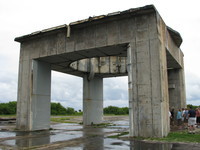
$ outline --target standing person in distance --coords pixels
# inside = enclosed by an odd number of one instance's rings
[[[191,109],[193,108],[191,106],[190,109],[188,112],[188,118],[189,116],[188,121],[188,132],[192,134],[195,134],[195,130],[196,118],[196,114],[195,110]]]

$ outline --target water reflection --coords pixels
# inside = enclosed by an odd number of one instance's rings
[[[130,150],[172,150],[172,144],[166,143],[149,143],[141,141],[130,141]]]
[[[0,131],[0,138],[14,137],[17,135],[13,132],[5,131]]]
[[[61,141],[65,141],[74,139],[82,137],[82,131],[63,131],[59,132],[61,131],[58,132],[56,131],[51,133],[53,134],[50,136],[50,141],[51,143]]]
[[[51,143],[50,142],[50,131],[39,131],[35,132],[18,132],[17,131],[16,136],[22,137],[24,138],[17,138],[15,144],[19,147],[28,147],[42,145]]]
[[[24,132],[10,132],[6,131],[4,132],[0,132],[0,136],[2,136],[0,141],[0,145],[7,145],[19,148],[34,148],[31,146],[36,146],[46,145],[51,143],[52,145],[57,142],[59,142],[59,147],[64,147],[60,150],[105,150],[109,149],[116,150],[181,150],[186,150],[190,149],[195,150],[200,150],[200,144],[184,144],[158,143],[154,142],[150,143],[143,141],[139,141],[131,139],[127,139],[109,138],[107,136],[119,133],[127,130],[127,128],[120,128],[122,127],[116,128],[104,128],[86,127],[82,129],[80,125],[75,126],[76,130],[69,130],[68,124],[63,124],[61,125],[56,125],[57,130],[46,131]],[[69,144],[63,144],[67,142]],[[45,150],[45,146],[43,147]]]
[[[104,150],[108,149],[119,150],[119,149],[124,150],[172,150],[173,145],[169,143],[148,143],[143,141],[131,140],[125,140],[114,138],[107,138],[105,137],[106,133],[104,129],[102,128],[95,128],[87,127],[89,128],[84,128],[83,132],[83,136],[85,139],[85,140],[81,146],[75,148],[81,149],[82,146],[82,150]],[[73,149],[72,146],[71,149]],[[179,145],[178,147],[180,147]]]
[[[86,139],[83,144],[83,150],[103,150],[104,148],[104,132],[103,130],[105,129],[101,128],[97,128],[85,127],[83,130],[83,137]]]
[[[103,128],[85,128],[83,131],[83,136],[85,139],[83,143],[79,148],[79,150],[82,146],[82,150],[107,150],[105,149],[122,150],[172,150],[172,144],[166,143],[149,143],[141,141],[131,140],[125,140],[114,138],[106,138],[105,135],[106,134]],[[71,149],[73,149],[72,146]],[[77,146],[76,148],[78,148]]]

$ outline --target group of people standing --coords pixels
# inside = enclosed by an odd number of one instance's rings
[[[180,129],[188,129],[188,131],[190,134],[194,134],[195,132],[195,127],[200,128],[200,108],[196,108],[194,111],[191,106],[188,110],[188,108],[184,108],[180,109],[176,112],[175,111],[173,108],[170,112],[170,123],[173,127],[176,123],[177,125],[179,130]],[[176,118],[175,116],[176,114]]]

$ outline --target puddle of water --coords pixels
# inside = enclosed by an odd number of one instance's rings
[[[118,150],[116,149],[120,150],[118,149],[123,150],[127,150],[125,149],[130,150],[130,142],[128,141],[124,141],[119,139],[115,139],[107,138],[104,140],[104,149],[114,149]]]
[[[136,141],[124,141],[119,139],[115,139],[99,137],[95,137],[92,139],[90,139],[78,147],[79,146],[73,147],[66,147],[61,149],[64,150],[84,150],[110,150],[108,149],[117,150],[180,150],[178,149],[173,149],[173,145],[172,144],[164,143],[148,143]],[[180,149],[183,150],[185,149],[179,146]]]
[[[148,143],[141,141],[137,141],[131,140],[130,143],[130,150],[144,150],[142,149],[147,150],[145,149],[152,150],[172,150],[171,147],[172,149],[172,144],[168,143]]]
[[[60,132],[53,132],[53,134],[48,131],[49,132],[45,131],[47,132],[20,132],[15,136],[24,136],[24,138],[15,139],[13,140],[7,140],[0,143],[7,145],[15,146],[15,145],[19,147],[28,147],[42,145],[51,143],[61,141],[69,140],[77,138],[82,137],[82,131],[72,131],[66,132],[68,131]]]
[[[83,128],[83,130],[79,131],[71,131],[73,127],[74,127],[75,130],[78,129],[82,128],[82,126],[75,124],[75,128],[72,124],[67,124],[63,123],[65,124],[59,124],[53,125],[54,129],[57,128],[57,130],[48,131],[26,132],[11,132],[3,131],[5,132],[0,132],[0,136],[1,138],[12,137],[17,137],[16,139],[8,140],[0,142],[0,144],[7,145],[20,148],[24,147],[28,148],[32,146],[36,146],[53,143],[54,142],[62,141],[66,141],[82,137],[84,138],[84,141],[77,144],[69,147],[64,147],[60,149],[63,150],[104,150],[108,149],[119,150],[181,150],[186,150],[190,149],[195,150],[199,150],[200,148],[200,144],[198,145],[181,144],[159,143],[148,143],[143,141],[127,140],[118,139],[112,138],[106,138],[107,133],[110,132],[117,133],[117,131],[127,130],[127,128],[93,128],[91,127]],[[69,131],[65,130],[67,129],[71,130]]]
[[[116,128],[121,129],[119,128],[128,129],[129,127],[130,126],[117,125],[115,126],[110,126],[107,128]]]
[[[24,147],[28,147],[42,145],[51,143],[50,142],[50,140],[48,136],[47,137],[31,138],[17,139],[11,140],[7,140],[3,142],[1,142],[2,144],[7,145],[13,146]]]
[[[64,148],[59,149],[61,150],[83,150],[83,148],[81,147],[68,147]]]
[[[115,121],[112,123],[116,125],[112,126],[107,127],[109,128],[119,128],[128,129],[129,127],[129,121],[124,120],[122,121]]]
[[[1,144],[13,146],[24,147],[36,146],[38,145],[49,144],[50,142],[50,132],[48,131],[36,131],[34,132],[17,132],[15,133],[13,132],[17,138],[16,139],[8,140],[1,142]]]
[[[42,135],[43,136],[51,134],[50,133],[50,131],[49,130],[45,130],[43,131],[38,131],[26,132],[20,131],[16,132],[16,136],[41,136]]]
[[[15,146],[15,145],[19,147],[28,147],[42,145],[51,143],[61,141],[69,140],[77,138],[84,136],[83,135],[82,131],[67,131],[55,130],[51,132],[50,131],[46,131],[28,132],[18,132],[14,133],[10,132],[4,132],[4,137],[9,137],[20,136],[21,138],[14,139],[10,140],[8,140],[1,142],[0,143],[6,145]]]
[[[125,126],[129,126],[129,121],[124,120],[122,121],[113,121],[113,124]]]
[[[3,138],[12,137],[16,136],[16,133],[12,132],[5,131],[1,131],[0,134],[0,139]]]
[[[54,142],[62,141],[69,140],[82,137],[83,134],[82,131],[72,131],[68,132],[56,133],[55,135],[51,135],[50,137],[50,141],[51,143]]]

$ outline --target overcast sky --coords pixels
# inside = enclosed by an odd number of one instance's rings
[[[20,36],[48,28],[69,23],[75,21],[88,18],[90,16],[96,16],[113,12],[126,10],[132,8],[140,7],[145,5],[154,4],[160,14],[167,25],[176,30],[181,34],[183,41],[181,48],[184,53],[185,67],[187,104],[200,105],[200,69],[199,65],[200,57],[200,8],[199,10],[200,1],[198,0],[187,1],[179,0],[125,0],[121,1],[113,0],[78,0],[73,0],[69,1],[65,0],[0,0],[0,78],[0,102],[5,102],[17,100],[17,89],[18,67],[20,44],[14,41],[14,38]],[[59,102],[68,107],[73,107],[76,109],[82,109],[82,80],[81,78],[55,72],[52,72],[52,85],[51,100],[55,102]],[[121,77],[104,80],[104,106],[112,105],[119,106],[128,106],[127,77]]]

